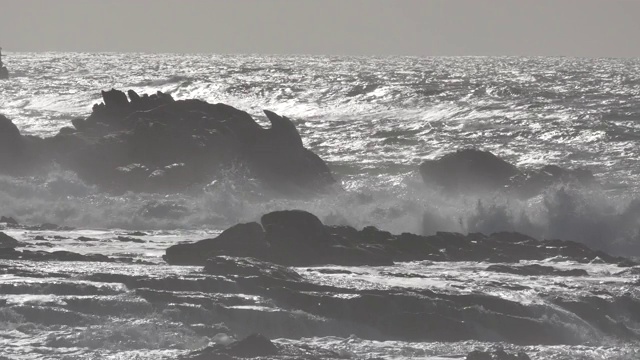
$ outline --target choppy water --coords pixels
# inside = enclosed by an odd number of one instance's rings
[[[433,58],[381,57],[238,56],[171,54],[8,53],[4,60],[13,77],[0,83],[0,112],[15,122],[24,134],[50,137],[76,117],[87,117],[104,88],[134,89],[139,93],[169,92],[176,99],[194,98],[230,104],[263,120],[261,109],[268,109],[292,118],[302,135],[305,145],[328,162],[344,190],[311,200],[272,198],[251,185],[230,177],[189,193],[166,195],[130,193],[118,196],[102,193],[66,171],[54,170],[35,178],[0,178],[0,215],[12,215],[25,224],[50,222],[79,228],[102,240],[96,243],[60,242],[33,246],[115,254],[129,253],[157,263],[163,248],[176,241],[194,240],[242,221],[252,221],[271,209],[307,208],[329,224],[374,225],[393,232],[478,231],[518,230],[538,237],[578,240],[614,253],[640,255],[640,208],[635,200],[640,194],[640,59],[500,58],[474,57]],[[0,295],[21,311],[4,309],[0,316],[0,341],[11,358],[70,358],[171,358],[185,349],[205,345],[211,338],[175,321],[174,313],[158,313],[132,290],[113,284],[92,283],[87,292],[43,294],[39,282],[73,282],[77,288],[93,273],[142,273],[153,279],[197,272],[195,268],[154,265],[116,265],[87,269],[62,263],[40,264],[8,264],[24,269],[20,276],[0,275],[0,285],[27,283],[26,290],[15,295]],[[523,200],[489,194],[450,198],[424,185],[416,170],[420,162],[470,145],[490,151],[524,168],[550,164],[591,169],[604,187],[590,190],[552,188],[536,198]],[[330,337],[307,339],[363,356],[369,353],[388,358],[421,358],[462,354],[477,343],[439,344],[380,342]],[[595,342],[581,347],[537,347],[526,349],[538,359],[637,359],[637,347]],[[25,305],[74,312],[83,326],[36,321]],[[147,243],[133,248],[111,240],[118,228],[152,231]],[[121,314],[90,314],[78,308],[85,298],[95,299],[104,309],[113,306],[137,309]],[[633,284],[636,278],[616,277],[607,289],[612,291]],[[15,236],[31,241],[36,233],[20,233]],[[375,277],[361,280],[375,285],[386,281]],[[115,316],[107,327],[101,325],[108,316]],[[472,275],[457,272],[461,282]],[[57,235],[75,239],[76,232]],[[598,274],[612,273],[611,269],[597,269]],[[71,278],[57,278],[58,273],[71,274]],[[421,286],[435,286],[425,279]]]

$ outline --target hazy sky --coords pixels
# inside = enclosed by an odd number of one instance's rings
[[[412,55],[553,55],[600,57],[640,57],[640,0],[276,0],[0,0],[0,45],[7,51],[100,51],[313,54]]]

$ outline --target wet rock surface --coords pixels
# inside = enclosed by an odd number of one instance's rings
[[[127,95],[123,92],[114,89],[102,92],[103,102],[94,106],[92,113],[87,119],[74,119],[72,128],[64,128],[54,137],[44,139],[20,135],[16,126],[5,117],[0,118],[0,164],[0,172],[11,175],[33,172],[37,168],[45,168],[54,163],[77,173],[83,180],[113,191],[137,190],[168,191],[183,190],[195,184],[205,184],[234,170],[241,176],[258,178],[269,188],[285,194],[302,195],[317,191],[334,182],[331,172],[322,159],[304,147],[299,133],[291,120],[266,110],[265,114],[272,128],[264,129],[247,113],[224,104],[211,104],[198,100],[175,100],[168,94],[139,95],[130,89]]]
[[[521,260],[541,260],[557,256],[584,263],[595,260],[631,267],[635,263],[627,259],[592,250],[581,243],[557,240],[540,240],[518,233],[503,232],[486,235],[477,233],[466,235],[440,232],[432,236],[423,236],[406,233],[396,235],[370,227],[359,230],[346,226],[326,226],[313,214],[299,210],[273,212],[263,216],[260,223],[239,224],[228,229],[216,238],[203,240],[189,244],[178,244],[167,249],[164,258],[168,263],[177,264],[203,265],[209,257],[220,255],[240,257],[251,257],[288,266],[309,266],[330,264],[355,266],[368,265],[390,265],[394,262],[427,260],[438,261],[464,261],[517,262]],[[526,272],[547,271],[551,269],[535,268],[512,268],[509,270]],[[507,271],[507,268],[497,268],[493,270]]]
[[[82,349],[87,352],[116,353],[126,357],[142,350],[152,358],[154,349],[174,349],[158,358],[209,359],[238,359],[252,357],[275,359],[363,359],[387,356],[389,347],[404,347],[408,358],[424,356],[424,350],[408,350],[415,346],[444,346],[439,344],[457,344],[459,350],[436,353],[462,360],[481,342],[513,344],[503,351],[477,351],[470,355],[482,359],[523,359],[517,347],[598,344],[613,340],[629,343],[639,342],[640,302],[633,284],[637,279],[636,266],[622,271],[615,263],[577,261],[559,257],[488,265],[477,261],[424,260],[373,266],[330,265],[295,267],[255,257],[210,254],[201,266],[181,266],[121,260],[116,253],[105,255],[18,249],[6,249],[12,253],[21,253],[21,257],[0,257],[0,273],[4,279],[0,286],[0,320],[10,329],[16,327],[33,334],[33,344],[24,342],[17,346],[10,339],[2,346],[14,355],[32,346],[51,349]],[[305,212],[279,212],[264,217],[271,234],[258,223],[240,226],[222,237],[228,249],[239,252],[245,245],[269,240],[293,246],[323,243],[336,232]],[[85,242],[75,233],[45,232],[44,238],[59,243],[81,244],[89,249],[96,244],[107,243],[127,247],[158,248],[156,236],[146,232],[144,244],[117,241],[117,234],[89,233],[97,237]],[[501,234],[515,246],[532,245],[528,237]],[[386,233],[367,228],[368,237],[393,242]],[[465,243],[461,234],[440,235],[440,241]],[[342,234],[352,234],[342,242],[353,241],[359,231],[340,227]],[[17,238],[31,245],[36,244],[31,233]],[[561,271],[581,270],[582,276],[567,276]],[[512,252],[511,260],[530,252]],[[288,219],[296,219],[297,225],[289,229]],[[48,334],[44,343],[35,334]],[[254,235],[243,244],[243,234]],[[476,234],[470,242],[485,239]],[[279,240],[272,239],[273,233],[284,238]],[[20,228],[10,234],[22,234]],[[374,345],[383,349],[376,353]]]
[[[365,288],[340,286],[341,282],[325,283],[314,278],[351,278],[354,284],[368,278],[370,270],[383,277],[408,284],[433,281],[437,276],[423,271],[430,264],[468,264],[497,263],[477,269],[477,276],[498,276],[489,285],[510,292],[533,291],[530,282],[510,283],[509,277],[518,276],[534,282],[538,279],[576,279],[567,281],[590,281],[585,266],[634,266],[633,261],[592,250],[581,244],[557,240],[540,241],[518,233],[474,234],[439,233],[433,236],[407,234],[395,235],[369,227],[362,230],[346,227],[325,226],[312,214],[297,210],[270,213],[263,216],[261,222],[236,225],[215,238],[189,244],[175,245],[166,250],[165,260],[170,263],[204,265],[203,272],[218,278],[208,286],[219,291],[228,291],[260,297],[258,308],[270,304],[280,310],[262,313],[259,320],[252,320],[252,330],[266,332],[271,321],[292,325],[291,332],[316,336],[330,333],[348,335],[335,329],[342,327],[357,336],[375,340],[392,339],[407,341],[504,341],[514,344],[581,344],[585,332],[568,330],[578,318],[602,336],[632,341],[640,341],[640,334],[633,324],[640,319],[631,314],[640,308],[640,303],[635,296],[620,294],[606,300],[587,294],[571,297],[557,296],[555,291],[537,293],[544,301],[524,303],[494,295],[462,291],[449,291],[450,285],[442,288],[383,287],[376,286]],[[472,359],[526,359],[525,355],[497,351],[470,353]],[[389,271],[401,262],[422,262],[414,271]],[[292,323],[287,321],[287,311],[298,311],[306,315]],[[233,317],[251,313],[245,304],[230,311]],[[571,267],[543,265],[541,261],[578,264]],[[301,266],[329,266],[348,267],[308,269],[310,275]],[[275,331],[276,336],[290,336],[290,332]],[[232,330],[245,332],[232,325]],[[448,281],[456,281],[453,275]]]
[[[576,184],[582,186],[591,186],[596,184],[593,174],[589,171],[584,169],[566,169],[551,164],[535,170],[522,170],[489,152],[475,149],[464,149],[447,154],[436,160],[426,160],[420,166],[420,172],[424,181],[428,184],[434,184],[451,193],[479,193],[489,191],[502,191],[511,193],[524,198],[535,196],[545,189],[555,184]]]

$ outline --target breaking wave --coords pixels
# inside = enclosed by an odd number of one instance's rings
[[[569,185],[555,185],[536,197],[524,200],[499,193],[458,196],[445,195],[436,188],[430,188],[423,184],[417,173],[409,172],[395,177],[381,176],[368,178],[343,176],[342,183],[323,195],[311,198],[286,198],[275,196],[250,179],[234,174],[194,188],[184,193],[162,194],[129,192],[122,194],[103,193],[84,183],[72,172],[55,170],[42,177],[26,178],[0,177],[0,214],[14,217],[26,224],[50,223],[83,228],[115,228],[137,230],[177,230],[194,228],[220,230],[240,222],[257,221],[262,214],[276,210],[296,208],[306,210],[318,215],[325,223],[333,225],[348,225],[356,227],[374,226],[394,233],[409,232],[429,235],[441,230],[465,233],[480,232],[487,234],[502,231],[516,231],[541,239],[558,239],[582,242],[594,248],[617,254],[640,256],[640,200],[629,196],[613,196],[599,189],[574,188]]]

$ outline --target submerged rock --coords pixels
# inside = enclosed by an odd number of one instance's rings
[[[216,238],[202,240],[194,243],[174,245],[167,249],[164,258],[170,264],[204,265],[208,258],[223,255],[238,257],[250,257],[279,264],[293,266],[309,266],[329,264],[353,266],[370,265],[388,265],[396,261],[418,261],[422,260],[449,261],[517,262],[521,260],[541,260],[559,256],[582,263],[587,263],[597,258],[605,262],[629,266],[635,264],[628,259],[612,256],[600,251],[595,251],[580,243],[570,241],[552,240],[540,241],[520,233],[504,232],[487,235],[475,233],[466,235],[455,233],[440,232],[431,236],[423,236],[406,233],[396,235],[370,227],[359,230],[346,226],[326,226],[313,214],[300,210],[272,212],[263,216],[260,223],[238,224],[226,230]],[[551,271],[562,275],[575,276],[585,275],[581,270],[564,273],[541,266],[525,267],[503,267],[489,269],[495,271],[529,272],[541,274]]]
[[[174,100],[169,94],[139,95],[131,89],[127,94],[114,89],[102,92],[103,103],[95,105],[88,119],[76,119],[72,121],[75,131],[68,129],[51,138],[22,137],[12,121],[0,116],[0,172],[12,175],[54,163],[75,172],[85,181],[113,191],[137,190],[154,191],[171,191],[185,189],[192,185],[208,183],[232,169],[240,169],[244,176],[257,178],[268,187],[285,194],[306,195],[311,191],[317,191],[334,182],[330,169],[322,159],[304,147],[301,137],[292,121],[269,111],[264,111],[271,124],[271,129],[262,128],[248,113],[224,104],[211,104],[198,100]]]
[[[566,169],[553,165],[548,165],[538,170],[524,171],[489,152],[475,149],[464,149],[444,155],[441,159],[424,161],[420,166],[420,172],[425,183],[437,185],[451,193],[474,193],[490,191],[508,191],[522,197],[530,197],[536,195],[549,186],[559,183],[570,183],[588,186],[596,183],[592,173],[584,169]]]

